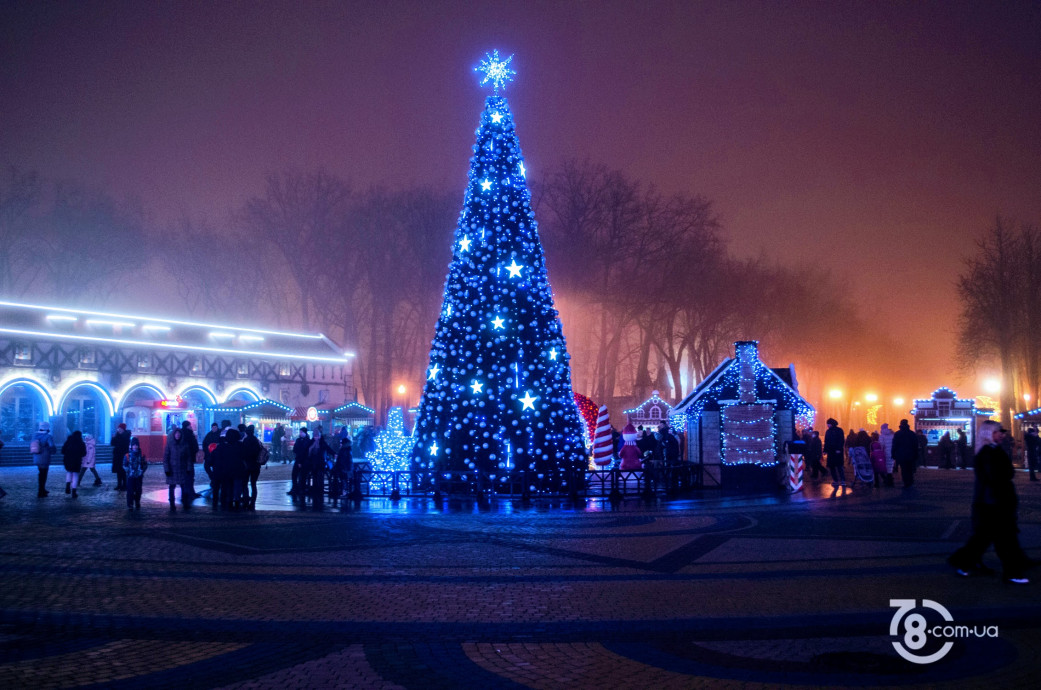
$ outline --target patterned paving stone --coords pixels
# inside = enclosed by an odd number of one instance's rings
[[[577,504],[498,504],[486,511],[460,502],[378,501],[318,511],[283,499],[289,468],[265,469],[261,510],[255,513],[215,512],[205,502],[170,514],[160,477],[146,478],[148,497],[140,513],[127,514],[122,496],[106,487],[85,489],[75,503],[58,494],[37,501],[32,468],[4,469],[0,481],[11,494],[0,502],[0,687],[207,688],[448,688],[893,686],[1034,687],[1035,660],[1041,657],[1041,606],[1031,587],[1015,588],[992,578],[956,579],[942,561],[967,536],[971,474],[924,471],[917,493],[864,488],[832,498],[828,487],[810,485],[805,495],[793,497],[732,497],[709,493],[692,500]],[[891,598],[933,599],[948,607],[958,623],[999,625],[999,638],[959,640],[945,659],[924,667],[899,658],[888,634]],[[1022,482],[1022,541],[1035,558],[1041,556],[1041,490]]]

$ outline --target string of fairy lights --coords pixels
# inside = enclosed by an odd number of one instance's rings
[[[480,470],[503,476],[514,469],[533,469],[541,473],[566,471],[584,464],[585,450],[581,424],[572,394],[568,354],[548,279],[513,119],[506,98],[497,94],[515,75],[510,58],[500,59],[496,51],[477,67],[496,92],[487,98],[476,136],[461,216],[456,229],[441,312],[435,331],[411,457],[420,469],[444,470],[446,476]]]

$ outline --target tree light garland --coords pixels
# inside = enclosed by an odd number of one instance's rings
[[[512,115],[504,96],[488,96],[476,135],[463,209],[452,244],[456,249],[446,277],[443,307],[435,331],[411,457],[416,469],[432,469],[452,477],[472,476],[471,471],[534,470],[541,479],[555,476],[563,486],[566,476],[585,465],[585,441],[572,390],[568,355],[548,279]],[[478,69],[496,90],[504,87],[514,73],[495,51]]]

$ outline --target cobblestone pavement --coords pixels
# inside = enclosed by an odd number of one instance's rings
[[[4,468],[0,482],[9,495],[0,501],[0,688],[355,688],[643,688],[837,686],[1035,687],[1041,656],[1041,583],[1013,586],[995,577],[957,578],[943,560],[967,535],[971,472],[922,470],[917,492],[863,487],[831,497],[831,486],[812,484],[797,497],[725,498],[710,492],[695,500],[570,504],[500,502],[484,512],[467,503],[374,500],[357,506],[295,506],[286,498],[287,466],[265,468],[257,513],[215,512],[203,501],[189,511],[169,512],[161,472],[149,473],[141,513],[128,513],[108,474],[104,488],[84,487],[76,501],[62,493],[60,468],[52,468],[49,498],[36,499],[34,468]],[[996,637],[960,637],[939,662],[917,665],[898,656],[890,636],[891,599],[934,599],[964,626],[998,626]],[[1022,542],[1032,557],[1041,557],[1041,488],[1020,475]]]

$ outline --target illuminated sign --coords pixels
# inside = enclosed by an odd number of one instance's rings
[[[306,419],[310,422],[314,422],[318,420],[318,410],[313,406],[308,408],[306,415]]]

